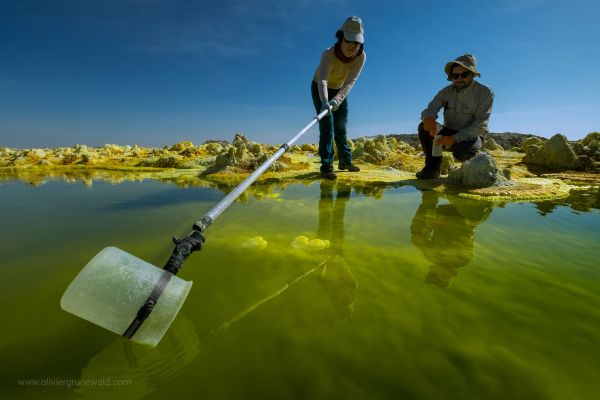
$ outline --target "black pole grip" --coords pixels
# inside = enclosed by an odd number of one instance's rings
[[[154,287],[152,292],[144,304],[139,309],[134,319],[123,334],[124,337],[131,339],[143,323],[150,315],[163,291],[173,275],[176,275],[180,268],[182,267],[185,260],[192,252],[200,250],[205,239],[201,231],[194,229],[189,235],[182,239],[175,237],[172,239],[176,246],[173,252],[163,269],[165,271],[161,276],[158,283]]]
[[[205,240],[204,236],[199,230],[194,230],[186,238],[180,239],[174,236],[173,241],[176,245],[172,254],[163,268],[163,269],[168,271],[175,275],[176,275],[183,265],[185,260],[192,252],[200,250]]]

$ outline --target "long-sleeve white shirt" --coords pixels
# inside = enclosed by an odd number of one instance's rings
[[[334,99],[341,103],[346,97],[352,88],[358,78],[366,60],[366,55],[364,51],[357,57],[345,64],[335,56],[333,47],[327,49],[322,53],[319,65],[314,75],[313,79],[317,84],[321,101],[328,100],[327,89],[340,89]]]

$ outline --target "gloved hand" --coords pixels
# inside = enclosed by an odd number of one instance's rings
[[[338,100],[334,99],[333,99],[329,101],[329,105],[331,106],[333,111],[337,111],[340,105],[340,102]]]
[[[423,122],[423,126],[424,130],[428,131],[430,136],[430,137],[434,138],[437,133],[437,125],[436,120],[432,117],[428,117],[430,116],[424,118]]]
[[[333,111],[332,107],[327,100],[323,100],[320,112],[322,112],[326,110],[329,110],[331,115],[332,110]]]

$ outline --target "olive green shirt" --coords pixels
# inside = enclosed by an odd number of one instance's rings
[[[488,87],[474,80],[469,86],[459,91],[451,85],[447,86],[438,92],[428,106],[421,114],[422,121],[425,117],[432,117],[437,119],[439,110],[444,107],[444,126],[454,130],[458,131],[454,136],[457,142],[474,139],[480,136],[485,136],[488,132],[488,126],[489,118],[492,110],[493,96],[493,91]]]
[[[319,65],[314,74],[313,79],[317,84],[321,101],[328,99],[328,93],[327,88],[336,89],[340,89],[334,98],[341,104],[349,93],[358,78],[366,60],[366,55],[364,51],[348,63],[344,63],[335,56],[334,51],[334,46],[325,50],[322,54]]]

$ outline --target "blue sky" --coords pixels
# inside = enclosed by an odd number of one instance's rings
[[[309,86],[322,51],[333,43],[335,33],[347,15],[360,15],[365,25],[367,63],[349,98],[349,136],[415,132],[420,113],[436,92],[447,84],[443,71],[444,63],[468,51],[477,56],[482,77],[478,79],[495,91],[495,102],[490,124],[490,131],[532,133],[548,137],[560,132],[575,140],[600,129],[600,79],[599,75],[600,1],[514,0],[447,1],[435,0],[361,1],[343,0],[239,0],[217,1],[141,0],[0,0],[0,146],[21,147],[69,146],[79,143],[96,146],[108,143],[159,146],[187,139],[199,144],[208,139],[232,139],[237,131],[256,141],[282,144],[314,117]],[[318,132],[313,128],[303,141],[317,142]]]

